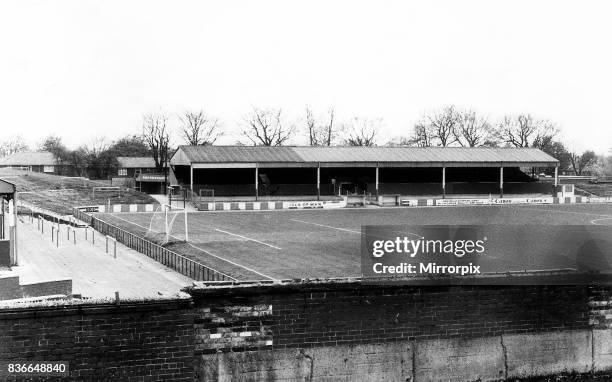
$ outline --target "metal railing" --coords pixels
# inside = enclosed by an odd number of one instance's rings
[[[95,230],[103,234],[111,237],[128,247],[137,251],[184,275],[198,281],[236,281],[236,279],[221,272],[179,254],[142,237],[122,229],[86,213],[78,209],[74,209],[74,217],[88,224]]]

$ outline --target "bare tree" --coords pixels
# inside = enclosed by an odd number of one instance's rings
[[[450,145],[456,141],[455,131],[460,120],[460,116],[454,106],[449,106],[442,109],[442,110],[427,117],[432,132],[439,146],[445,147]]]
[[[414,125],[412,137],[408,141],[412,146],[425,147],[441,146],[444,147],[449,146],[458,141],[463,134],[457,131],[462,121],[462,114],[458,112],[454,106],[447,106],[436,112],[425,115],[421,121]],[[470,141],[475,140],[471,134]]]
[[[102,154],[108,151],[112,144],[104,137],[97,137],[92,139],[86,144],[80,147],[82,151],[86,156],[98,157]]]
[[[17,135],[6,138],[0,144],[0,158],[11,155],[18,152],[27,151],[28,147],[21,136]]]
[[[276,110],[268,109],[262,109],[254,108],[252,113],[244,118],[245,124],[245,128],[242,133],[256,146],[282,146],[291,136],[295,128],[293,124],[286,124],[282,119],[282,113],[281,109]]]
[[[67,161],[74,163],[74,164],[85,165],[88,176],[93,178],[102,179],[106,178],[110,175],[113,168],[113,162],[115,158],[109,150],[111,148],[111,144],[105,137],[99,137],[91,139],[88,143],[83,145],[75,152],[70,152],[67,156]]]
[[[59,165],[63,164],[66,158],[69,151],[64,144],[62,138],[59,136],[53,135],[49,135],[42,140],[38,145],[38,151],[47,151],[52,153],[54,157],[57,164]]]
[[[156,170],[161,172],[165,167],[168,161],[169,139],[169,135],[167,125],[168,117],[163,114],[150,113],[145,115],[143,118],[143,137],[146,143],[149,147],[156,166]]]
[[[345,143],[350,146],[375,146],[377,137],[382,124],[382,118],[374,119],[354,117],[343,125],[343,130],[347,135]]]
[[[385,145],[387,147],[395,147],[410,146],[414,146],[414,144],[411,139],[403,136],[396,136],[388,141]]]
[[[475,112],[470,110],[470,111],[459,112],[458,115],[456,126],[452,131],[456,141],[463,147],[475,147],[482,146],[485,142],[490,133],[491,128],[489,123],[486,119],[478,117]]]
[[[592,151],[586,151],[581,154],[577,154],[576,152],[569,152],[569,160],[572,167],[575,175],[582,175],[584,171],[588,169],[597,163],[597,155]]]
[[[434,145],[434,134],[435,134],[430,125],[420,122],[416,124],[415,123],[413,135],[407,142],[410,146],[425,147],[430,147]]]
[[[525,114],[514,117],[506,116],[499,124],[495,132],[497,138],[508,145],[516,147],[536,147],[541,146],[547,142],[552,142],[552,139],[558,134],[559,130],[549,121],[534,119],[530,114],[524,115]]]
[[[313,110],[306,106],[306,117],[305,121],[309,139],[309,144],[312,146],[331,146],[336,134],[334,123],[335,112],[333,108],[329,110],[328,116],[324,122],[320,122],[314,115]]]
[[[190,111],[185,111],[182,116],[178,117],[182,125],[180,129],[183,137],[188,145],[212,145],[222,134],[218,129],[218,121],[216,118],[212,118],[206,115],[202,109],[196,112]]]

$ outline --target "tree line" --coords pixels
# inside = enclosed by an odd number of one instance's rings
[[[290,144],[300,138],[311,146],[398,146],[421,147],[532,147],[540,149],[559,160],[561,170],[578,175],[612,175],[612,156],[599,156],[591,150],[577,153],[559,140],[560,128],[550,120],[538,119],[529,114],[510,115],[494,121],[477,114],[474,110],[460,109],[452,105],[425,114],[402,136],[383,142],[380,134],[384,127],[384,119],[356,117],[339,120],[333,107],[322,113],[317,113],[310,107],[305,107],[302,118],[290,119],[279,109],[254,108],[242,117],[240,124],[240,139],[235,143],[240,145],[279,146]],[[68,165],[76,175],[103,178],[116,174],[117,162],[116,158],[120,156],[151,156],[159,172],[169,160],[173,150],[170,137],[177,129],[181,143],[189,145],[214,145],[226,132],[218,119],[201,110],[183,112],[178,117],[178,125],[174,127],[169,126],[170,115],[162,113],[150,113],[143,115],[141,131],[113,141],[102,138],[94,139],[74,150],[68,150],[59,136],[48,136],[38,144],[37,149],[52,152],[60,165]],[[21,137],[10,137],[0,142],[0,157],[29,149]]]

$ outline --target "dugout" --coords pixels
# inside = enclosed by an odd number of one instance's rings
[[[310,196],[358,194],[385,195],[427,195],[440,196],[474,194],[551,194],[553,190],[550,183],[539,182],[537,178],[528,174],[535,173],[534,169],[554,168],[556,187],[559,161],[538,149],[532,148],[467,148],[363,147],[304,147],[224,146],[180,146],[170,161],[178,182],[198,195],[199,190],[214,190],[215,196]]]

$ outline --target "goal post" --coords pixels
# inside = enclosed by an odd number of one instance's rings
[[[103,194],[103,193],[107,196],[109,196],[107,193],[108,193],[112,194],[110,196],[117,195],[117,197],[121,197],[121,188],[117,186],[95,186],[97,187],[92,187],[92,199],[95,199],[97,191],[98,195]]]
[[[189,230],[187,209],[167,204],[162,204],[157,207],[152,216],[146,236],[162,244],[167,244],[173,241],[182,241],[178,236],[181,235],[181,230],[184,230],[184,241],[189,241]],[[182,218],[183,222],[179,222]]]
[[[203,201],[209,201],[214,203],[215,198],[215,194],[214,189],[199,189],[199,201],[200,205]]]

